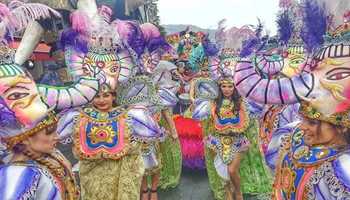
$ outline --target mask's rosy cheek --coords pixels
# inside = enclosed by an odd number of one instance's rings
[[[350,109],[350,86],[348,86],[348,87],[344,89],[344,91],[343,95],[346,99],[340,103],[336,106],[336,112],[343,112]]]
[[[0,84],[0,94],[3,94],[4,92],[8,87],[2,84]],[[0,81],[1,83],[1,79]]]
[[[31,126],[33,122],[32,121],[29,115],[21,109],[20,108],[16,108],[12,110],[14,111],[16,117],[20,123],[26,126]]]
[[[346,97],[347,100],[350,100],[350,85],[348,86],[344,89],[344,95],[342,96]]]

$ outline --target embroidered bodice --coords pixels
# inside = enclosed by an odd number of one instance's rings
[[[145,107],[141,106],[123,107],[118,107],[107,113],[101,112],[91,106],[88,106],[81,109],[65,113],[60,119],[58,125],[58,132],[61,139],[63,140],[72,135],[74,144],[74,153],[81,159],[100,159],[104,158],[113,159],[118,159],[138,148],[136,141],[149,141],[156,140],[164,134],[162,130]]]
[[[274,189],[274,199],[286,199],[297,200],[320,199],[325,199],[329,200],[350,198],[350,176],[345,167],[350,167],[349,162],[341,158],[345,157],[349,158],[350,150],[349,146],[336,147],[318,146],[311,147],[304,144],[303,134],[300,129],[296,129],[291,135],[285,136],[282,140],[282,146],[279,152],[279,157],[276,170]]]
[[[244,103],[241,103],[241,107],[238,112],[234,111],[234,103],[231,101],[225,99],[219,109],[219,112],[216,112],[216,106],[214,102],[212,105],[212,110],[211,114],[214,121],[214,125],[217,132],[221,134],[236,133],[242,133],[248,128],[249,122],[249,117],[245,107]]]
[[[128,153],[131,147],[130,134],[128,127],[126,122],[127,116],[124,108],[116,109],[108,113],[103,113],[91,107],[87,107],[79,110],[79,115],[76,119],[76,130],[74,134],[74,153],[83,159],[92,159],[105,158],[118,159]]]

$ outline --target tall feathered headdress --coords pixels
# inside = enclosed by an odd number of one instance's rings
[[[327,17],[323,6],[319,5],[315,0],[305,0],[303,3],[304,12],[303,19],[303,26],[301,32],[301,36],[303,40],[305,45],[305,49],[310,53],[322,45],[324,41],[323,37],[325,34],[327,30]]]
[[[240,53],[240,57],[246,57],[257,51],[259,49],[260,49],[266,39],[267,38],[262,37],[263,26],[260,20],[258,18],[258,24],[255,28],[255,36],[243,41],[242,46]]]
[[[287,45],[289,40],[291,37],[293,32],[294,26],[289,14],[288,11],[285,11],[278,15],[277,22],[276,20],[278,27],[278,34],[279,40],[283,45]]]
[[[8,34],[12,37],[14,32],[23,30],[31,21],[43,18],[54,17],[61,17],[61,15],[56,11],[42,4],[34,3],[25,3],[16,0],[12,0],[7,7],[4,3],[0,3],[0,38],[7,34]]]

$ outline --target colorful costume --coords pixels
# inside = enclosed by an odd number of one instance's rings
[[[107,113],[101,112],[90,106],[75,111],[71,111],[62,116],[59,125],[59,132],[62,139],[66,138],[72,134],[74,141],[74,146],[73,150],[75,154],[80,161],[80,167],[79,171],[82,190],[82,197],[85,199],[138,199],[144,168],[141,153],[141,147],[137,140],[150,140],[158,138],[162,133],[155,121],[147,114],[147,110],[143,107],[138,107],[128,108],[118,107]]]
[[[326,43],[314,53],[312,62],[308,63],[310,72],[302,72],[287,79],[270,79],[268,85],[263,86],[263,80],[254,85],[254,89],[247,87],[239,87],[240,93],[249,95],[248,90],[257,96],[253,97],[259,103],[278,104],[292,104],[300,102],[299,114],[307,119],[315,121],[324,121],[339,127],[349,128],[349,100],[347,92],[349,87],[349,83],[347,75],[349,58],[349,27],[346,23],[337,28],[335,32],[328,33],[325,37]],[[270,168],[274,170],[275,176],[273,199],[349,199],[349,175],[345,169],[349,168],[347,160],[349,156],[349,146],[346,140],[347,145],[307,145],[303,132],[298,127],[298,121],[278,128],[273,131],[271,139],[269,139],[265,156]],[[318,19],[319,31],[325,30],[326,20],[325,16],[321,9],[307,0],[305,8],[318,11],[305,13],[304,25],[310,25],[310,30],[305,29],[302,36],[308,50],[316,50],[320,44],[316,39],[314,22],[309,19]],[[248,75],[250,63],[238,63],[238,69],[246,69],[244,73],[247,80],[253,78],[255,74]],[[236,85],[240,78],[241,72],[236,71],[235,78]],[[264,91],[268,93],[265,98],[261,95]],[[273,87],[279,88],[279,93]],[[291,84],[287,85],[287,80]]]
[[[249,194],[265,195],[271,192],[271,179],[267,170],[259,150],[256,120],[248,114],[250,110],[246,109],[246,121],[240,121],[243,119],[229,115],[228,118],[236,118],[234,119],[218,120],[218,118],[213,110],[216,106],[208,101],[208,97],[196,98],[192,118],[202,120],[202,128],[207,136],[211,134],[217,135],[220,131],[219,130],[227,128],[230,129],[242,123],[247,123],[242,131],[246,136],[240,135],[225,140],[231,145],[224,145],[220,144],[226,139],[222,137],[209,137],[208,149],[206,147],[206,165],[211,187],[214,192],[215,199],[224,199],[225,195],[224,186],[226,181],[230,180],[228,175],[227,166],[232,160],[234,153],[243,151],[247,151],[242,158],[240,170],[242,192]],[[220,56],[214,56],[209,58],[209,68],[213,79],[218,79],[222,76],[233,76],[238,57],[233,50],[227,49],[223,49]],[[218,89],[215,83],[210,87],[209,81],[207,85],[202,83],[202,87],[208,91],[206,92],[202,91],[198,93],[204,96],[208,93],[216,98]],[[232,104],[226,101],[227,105],[222,103],[222,109],[232,110]],[[217,149],[217,154],[216,159],[211,153],[211,149]],[[252,144],[250,148],[244,148],[250,141]],[[237,148],[237,146],[241,146],[243,149]],[[226,148],[225,152],[222,148]],[[225,124],[220,126],[220,123]],[[210,82],[216,83],[212,80]],[[244,102],[243,106],[246,107]],[[216,121],[218,124],[215,126]],[[210,142],[216,143],[211,144]]]
[[[210,70],[211,62],[215,57],[217,50],[213,44],[209,40],[206,36],[202,36],[195,40],[201,43],[192,46],[190,52],[186,52],[183,54],[188,54],[188,62],[191,72],[196,73],[196,77],[192,78],[189,86],[190,86],[188,94],[181,94],[179,99],[185,100],[183,97],[189,96],[188,103],[192,103],[182,116],[177,117],[175,120],[178,131],[183,154],[184,166],[194,169],[201,169],[205,168],[204,157],[204,153],[203,132],[201,128],[200,122],[193,112],[195,105],[203,100],[208,100],[215,99],[217,94],[217,86],[214,80],[209,77],[201,77],[200,70]],[[182,41],[187,41],[186,38]]]
[[[62,43],[65,48],[67,65],[71,70],[74,78],[86,73],[86,69],[91,69],[96,73],[106,74],[106,81],[112,90],[117,90],[117,103],[122,106],[108,113],[102,113],[89,106],[80,110],[68,113],[62,118],[62,138],[67,137],[66,130],[69,136],[73,133],[75,146],[74,151],[80,161],[80,168],[79,172],[81,176],[82,196],[86,199],[138,199],[144,170],[148,173],[160,168],[160,160],[156,158],[158,154],[155,149],[158,138],[164,133],[152,117],[154,113],[148,112],[153,106],[157,110],[158,106],[162,103],[159,94],[169,100],[168,88],[159,87],[157,91],[150,77],[135,75],[153,72],[159,61],[163,46],[168,45],[162,39],[158,30],[151,24],[140,25],[135,22],[118,20],[109,22],[111,11],[107,9],[99,10],[94,6],[78,4],[78,11],[73,15],[73,29],[65,31],[62,36]],[[85,16],[94,29],[78,26],[79,20],[74,20]],[[75,121],[68,130],[65,126],[64,121],[68,122],[75,117]],[[89,142],[92,133],[96,134],[95,142]],[[102,177],[97,182],[95,177]],[[82,38],[86,44],[79,42]],[[119,175],[111,177],[110,173]],[[98,13],[98,15],[89,15],[92,13]],[[112,188],[118,188],[111,193]],[[95,8],[86,12],[88,8]],[[110,189],[102,185],[109,185]],[[72,131],[77,127],[78,131]]]
[[[55,132],[58,119],[54,114],[53,109],[60,110],[82,105],[87,102],[91,101],[98,88],[98,81],[93,78],[81,77],[78,82],[68,87],[63,87],[57,88],[44,85],[37,86],[29,73],[14,62],[15,58],[15,52],[7,46],[7,42],[11,42],[11,34],[13,30],[21,30],[26,26],[28,22],[37,18],[48,18],[53,11],[49,8],[43,5],[37,4],[18,4],[3,15],[2,21],[0,26],[5,27],[6,32],[9,37],[5,38],[1,35],[0,52],[0,77],[1,81],[0,88],[0,125],[1,129],[0,134],[0,139],[5,148],[1,148],[5,153],[6,159],[3,160],[5,164],[0,166],[0,178],[1,180],[0,199],[36,199],[40,200],[67,199],[72,200],[79,199],[79,193],[72,173],[70,164],[60,152],[56,151],[49,153],[41,153],[39,157],[28,154],[28,160],[13,162],[11,158],[16,155],[25,151],[22,143],[42,131],[49,133]],[[24,38],[21,43],[24,49],[30,45]],[[20,13],[24,9],[30,10],[32,14]],[[5,5],[1,4],[2,9],[7,9]],[[18,51],[16,55],[22,54]]]
[[[162,104],[164,108],[160,113],[159,122],[160,126],[164,128],[170,132],[175,124],[168,121],[173,119],[173,115],[171,109],[175,106],[178,101],[175,95],[179,87],[178,83],[172,81],[171,76],[171,71],[177,67],[173,64],[166,61],[160,61],[153,73],[152,79],[153,79],[155,85],[158,89],[158,93],[160,97]],[[182,159],[180,143],[178,137],[176,140],[169,135],[164,141],[160,142],[159,147],[159,157],[162,163],[160,174],[160,182],[159,186],[163,189],[172,188],[176,187],[179,183],[182,169]],[[174,134],[173,132],[170,134]]]
[[[212,103],[206,103],[210,109],[209,118],[205,119],[205,115],[201,116],[203,120],[202,127],[208,139],[207,141],[206,156],[206,165],[211,188],[213,191],[216,199],[225,199],[225,189],[224,191],[225,182],[230,180],[228,172],[227,166],[232,160],[235,153],[246,152],[242,158],[240,169],[241,183],[242,192],[249,194],[267,194],[271,191],[270,178],[268,172],[264,166],[258,146],[256,121],[250,117],[244,102],[241,103],[241,107],[239,115],[232,113],[232,103],[224,99],[218,115],[216,111],[216,105]],[[197,108],[205,108],[204,103]],[[212,154],[216,151],[216,155]],[[250,140],[246,137],[249,136]]]

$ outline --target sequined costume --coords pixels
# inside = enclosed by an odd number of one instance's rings
[[[98,89],[98,81],[92,77],[80,77],[76,82],[69,86],[65,87],[56,87],[45,85],[37,85],[27,70],[21,67],[16,61],[17,57],[23,58],[26,53],[32,54],[31,46],[33,45],[28,38],[23,37],[20,46],[26,52],[20,51],[15,52],[7,45],[12,41],[13,31],[20,31],[24,29],[30,34],[34,34],[33,30],[27,27],[33,20],[50,18],[52,14],[59,17],[55,11],[44,5],[38,4],[26,4],[19,2],[12,2],[17,4],[9,8],[5,5],[1,4],[1,9],[8,9],[6,13],[2,15],[1,28],[5,27],[8,32],[6,37],[0,34],[0,89],[0,140],[4,157],[2,161],[6,164],[0,166],[0,178],[1,180],[0,199],[16,199],[75,200],[79,199],[79,191],[76,185],[71,169],[70,163],[56,150],[53,147],[45,153],[37,152],[33,149],[29,149],[25,142],[29,140],[36,140],[37,134],[51,134],[55,133],[58,120],[53,110],[58,111],[80,106],[92,100]],[[24,155],[25,158],[19,158]],[[13,14],[16,11],[17,15]]]
[[[6,164],[0,166],[1,187],[0,192],[0,199],[24,199],[47,200],[75,200],[79,198],[79,192],[77,188],[74,176],[71,170],[71,167],[68,160],[58,152],[56,152],[43,158],[47,163],[44,165],[34,160],[30,160],[23,162],[13,162]],[[47,167],[48,163],[54,166],[54,170]],[[13,188],[17,188],[14,191]]]
[[[113,200],[118,199],[125,199],[126,195],[130,199],[138,199],[141,185],[141,181],[144,173],[144,167],[141,155],[141,149],[140,140],[154,140],[161,136],[163,133],[157,124],[147,112],[146,108],[137,106],[130,108],[119,107],[107,113],[101,112],[92,107],[88,106],[81,109],[64,114],[61,118],[59,125],[59,132],[62,139],[73,136],[74,145],[73,152],[80,161],[80,167],[79,171],[82,190],[82,196],[86,199],[109,199]],[[114,188],[112,193],[107,187]]]
[[[239,116],[235,115],[229,108],[233,105],[230,101],[224,101],[223,106],[219,111],[220,117],[218,117],[215,111],[215,104],[210,104],[210,114],[208,118],[202,121],[202,127],[205,133],[207,140],[207,147],[205,150],[207,171],[211,188],[216,199],[225,199],[225,190],[224,188],[225,182],[230,180],[227,169],[227,165],[231,162],[235,153],[243,152],[248,150],[250,143],[246,136],[242,134],[249,127],[249,120],[248,115],[244,107],[240,110]]]
[[[233,112],[234,104],[228,100],[223,100],[218,112],[215,111],[216,107],[215,103],[211,103],[208,99],[213,99],[217,98],[219,88],[213,79],[225,76],[231,76],[233,71],[224,64],[224,68],[214,57],[211,61],[213,65],[211,65],[211,70],[214,70],[212,79],[202,80],[195,84],[196,91],[200,91],[198,97],[195,99],[192,112],[192,119],[202,120],[201,128],[204,132],[204,135],[207,139],[207,146],[205,150],[206,166],[211,187],[214,193],[215,199],[225,199],[225,194],[224,185],[229,182],[230,178],[227,169],[228,164],[231,163],[235,153],[244,152],[244,156],[242,158],[240,167],[241,187],[242,192],[246,194],[266,196],[271,192],[271,178],[259,149],[257,122],[251,114],[246,105],[247,103],[242,102],[240,112]],[[234,65],[235,63],[229,61],[232,55],[221,56],[222,62],[227,62]]]
[[[350,198],[349,186],[350,176],[346,170],[348,166],[347,161],[350,156],[349,149],[347,146],[329,147],[320,145],[312,147],[309,146],[304,143],[303,133],[299,128],[290,127],[288,131],[279,131],[279,135],[281,138],[281,147],[277,158],[275,175],[274,190],[274,199],[342,199]]]
[[[348,72],[349,53],[349,27],[347,21],[336,29],[327,33],[315,32],[311,18],[325,22],[319,24],[319,30],[326,30],[325,24],[326,18],[319,5],[308,2],[307,7],[304,14],[305,18],[303,30],[308,39],[324,35],[325,43],[312,43],[308,40],[304,41],[309,52],[313,55],[308,67],[310,71],[297,73],[288,78],[277,78],[269,80],[269,84],[265,85],[261,82],[255,85],[253,90],[246,85],[238,88],[239,93],[245,94],[249,91],[256,95],[252,99],[259,103],[276,105],[275,108],[283,110],[289,108],[283,108],[280,104],[300,104],[298,114],[292,110],[288,111],[302,117],[301,122],[296,118],[291,117],[292,123],[273,128],[269,137],[263,137],[267,141],[264,152],[266,161],[273,172],[275,177],[272,199],[285,200],[334,199],[349,199],[349,172],[345,170],[349,167],[349,149],[348,132],[337,131],[332,133],[321,128],[316,131],[311,130],[307,123],[327,124],[335,129],[340,127],[347,131],[349,127],[349,107],[347,103],[349,99],[348,93],[349,83],[348,76],[343,76]],[[320,134],[324,137],[338,138],[340,133],[344,137],[339,141],[329,142],[322,140]],[[251,62],[240,62],[237,66],[236,72],[243,68],[249,69]],[[312,141],[308,140],[308,133],[302,130],[313,132],[318,135]],[[248,69],[244,75],[248,84],[250,80],[256,79],[254,73],[247,77]],[[239,71],[235,76],[235,84],[241,79],[242,75]],[[320,10],[317,14],[309,10],[316,8]],[[283,81],[287,81],[296,88],[285,85]],[[280,89],[276,96],[274,87]],[[273,111],[269,114],[278,114]],[[279,88],[282,84],[284,88]]]

